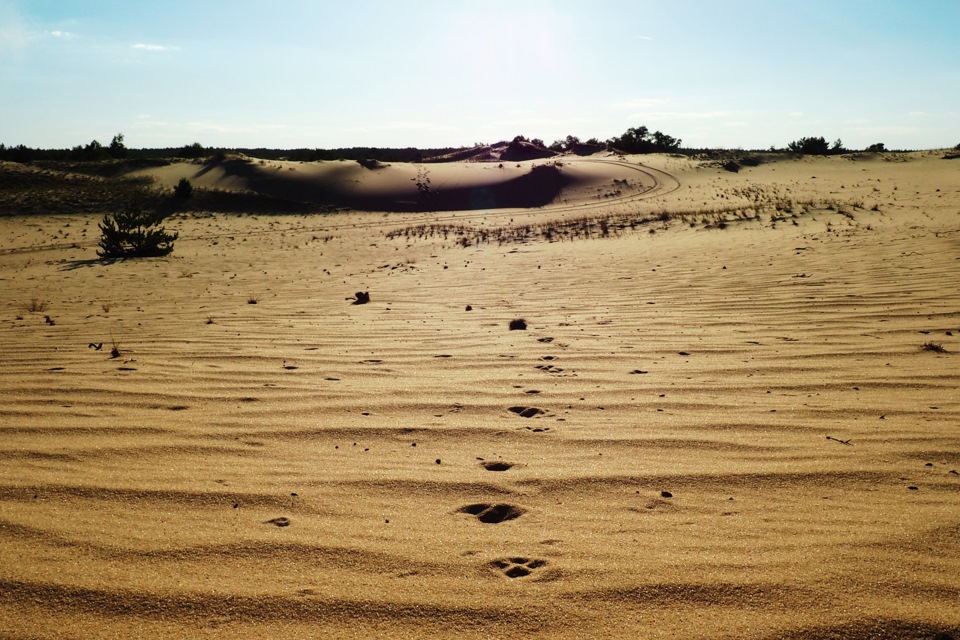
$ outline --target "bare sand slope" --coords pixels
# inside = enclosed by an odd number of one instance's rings
[[[0,634],[6,637],[192,637],[909,638],[960,637],[960,166],[921,153],[892,161],[806,160],[765,165],[734,174],[676,158],[640,158],[682,183],[637,201],[600,194],[538,210],[417,215],[189,216],[171,222],[182,234],[170,258],[103,265],[93,262],[97,218],[78,215],[0,219],[2,303],[0,397]],[[583,240],[548,242],[539,225],[580,219]],[[750,217],[749,202],[787,200],[796,208]],[[656,220],[633,228],[615,222],[632,213]],[[370,304],[349,304],[355,291],[370,291]],[[527,329],[507,329],[519,317]]]
[[[644,194],[657,186],[657,173],[643,170],[638,164],[621,162],[611,154],[599,154],[589,159],[574,157],[558,159],[497,163],[466,162],[429,164],[338,161],[313,162],[269,161],[233,155],[204,162],[182,162],[130,172],[129,177],[153,179],[161,187],[172,188],[183,177],[199,188],[252,193],[264,196],[378,211],[450,211],[540,207],[553,203],[579,204],[585,201]]]

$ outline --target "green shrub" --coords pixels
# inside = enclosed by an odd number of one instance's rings
[[[175,241],[178,237],[178,233],[169,233],[160,225],[165,217],[164,213],[146,208],[142,196],[129,201],[120,212],[105,215],[99,225],[101,236],[99,243],[98,256],[104,260],[114,260],[135,257],[159,257],[169,255],[173,250]]]
[[[821,137],[804,137],[789,143],[788,148],[790,151],[797,152],[807,155],[828,155],[830,152],[830,147],[825,138]]]
[[[190,198],[193,194],[194,188],[191,182],[187,178],[182,177],[174,189],[174,193],[175,197],[183,199]]]

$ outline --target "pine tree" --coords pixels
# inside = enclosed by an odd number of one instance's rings
[[[178,237],[178,233],[169,233],[160,225],[165,217],[164,213],[146,208],[142,197],[137,197],[128,202],[121,211],[105,215],[99,225],[101,236],[99,243],[98,256],[104,260],[113,260],[134,257],[159,257],[169,255],[173,250],[175,241]]]

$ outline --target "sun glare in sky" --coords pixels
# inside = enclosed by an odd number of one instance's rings
[[[960,3],[949,0],[894,1],[758,0],[650,2],[645,0],[440,2],[435,0],[332,2],[226,0],[152,2],[56,0],[0,0],[0,143],[42,147],[69,147],[124,132],[129,146],[180,146],[193,142],[226,147],[461,146],[525,135],[550,141],[570,135],[607,139],[639,124],[683,139],[686,146],[768,148],[808,135],[840,138],[852,149],[883,141],[888,148],[931,148],[955,145],[960,134],[960,46],[954,30],[960,22]]]

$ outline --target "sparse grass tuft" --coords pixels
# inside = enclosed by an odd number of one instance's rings
[[[31,313],[39,313],[44,311],[47,309],[47,305],[46,301],[41,300],[37,298],[33,298],[32,300],[23,307],[26,312]]]
[[[259,296],[255,295],[250,295],[247,299],[247,304],[254,305],[258,304],[259,300]]]
[[[826,211],[845,216],[852,223],[857,223],[852,211],[865,208],[863,201],[855,199],[847,202],[831,199],[799,197],[787,188],[775,185],[751,185],[718,192],[713,202],[705,201],[699,206],[679,209],[650,211],[640,207],[543,221],[513,223],[496,227],[476,226],[460,224],[420,224],[392,230],[386,233],[387,239],[401,239],[409,243],[435,238],[462,247],[491,245],[520,244],[541,240],[552,243],[597,238],[612,238],[645,231],[660,230],[677,221],[694,228],[719,229],[745,223],[768,225],[772,228],[792,217],[795,225],[798,217]]]
[[[921,349],[925,351],[940,353],[946,353],[947,350],[940,344],[931,342],[928,342],[922,345]]]
[[[120,350],[120,346],[119,342],[115,339],[111,337],[111,345],[110,358],[115,359],[120,358],[122,354]]]

